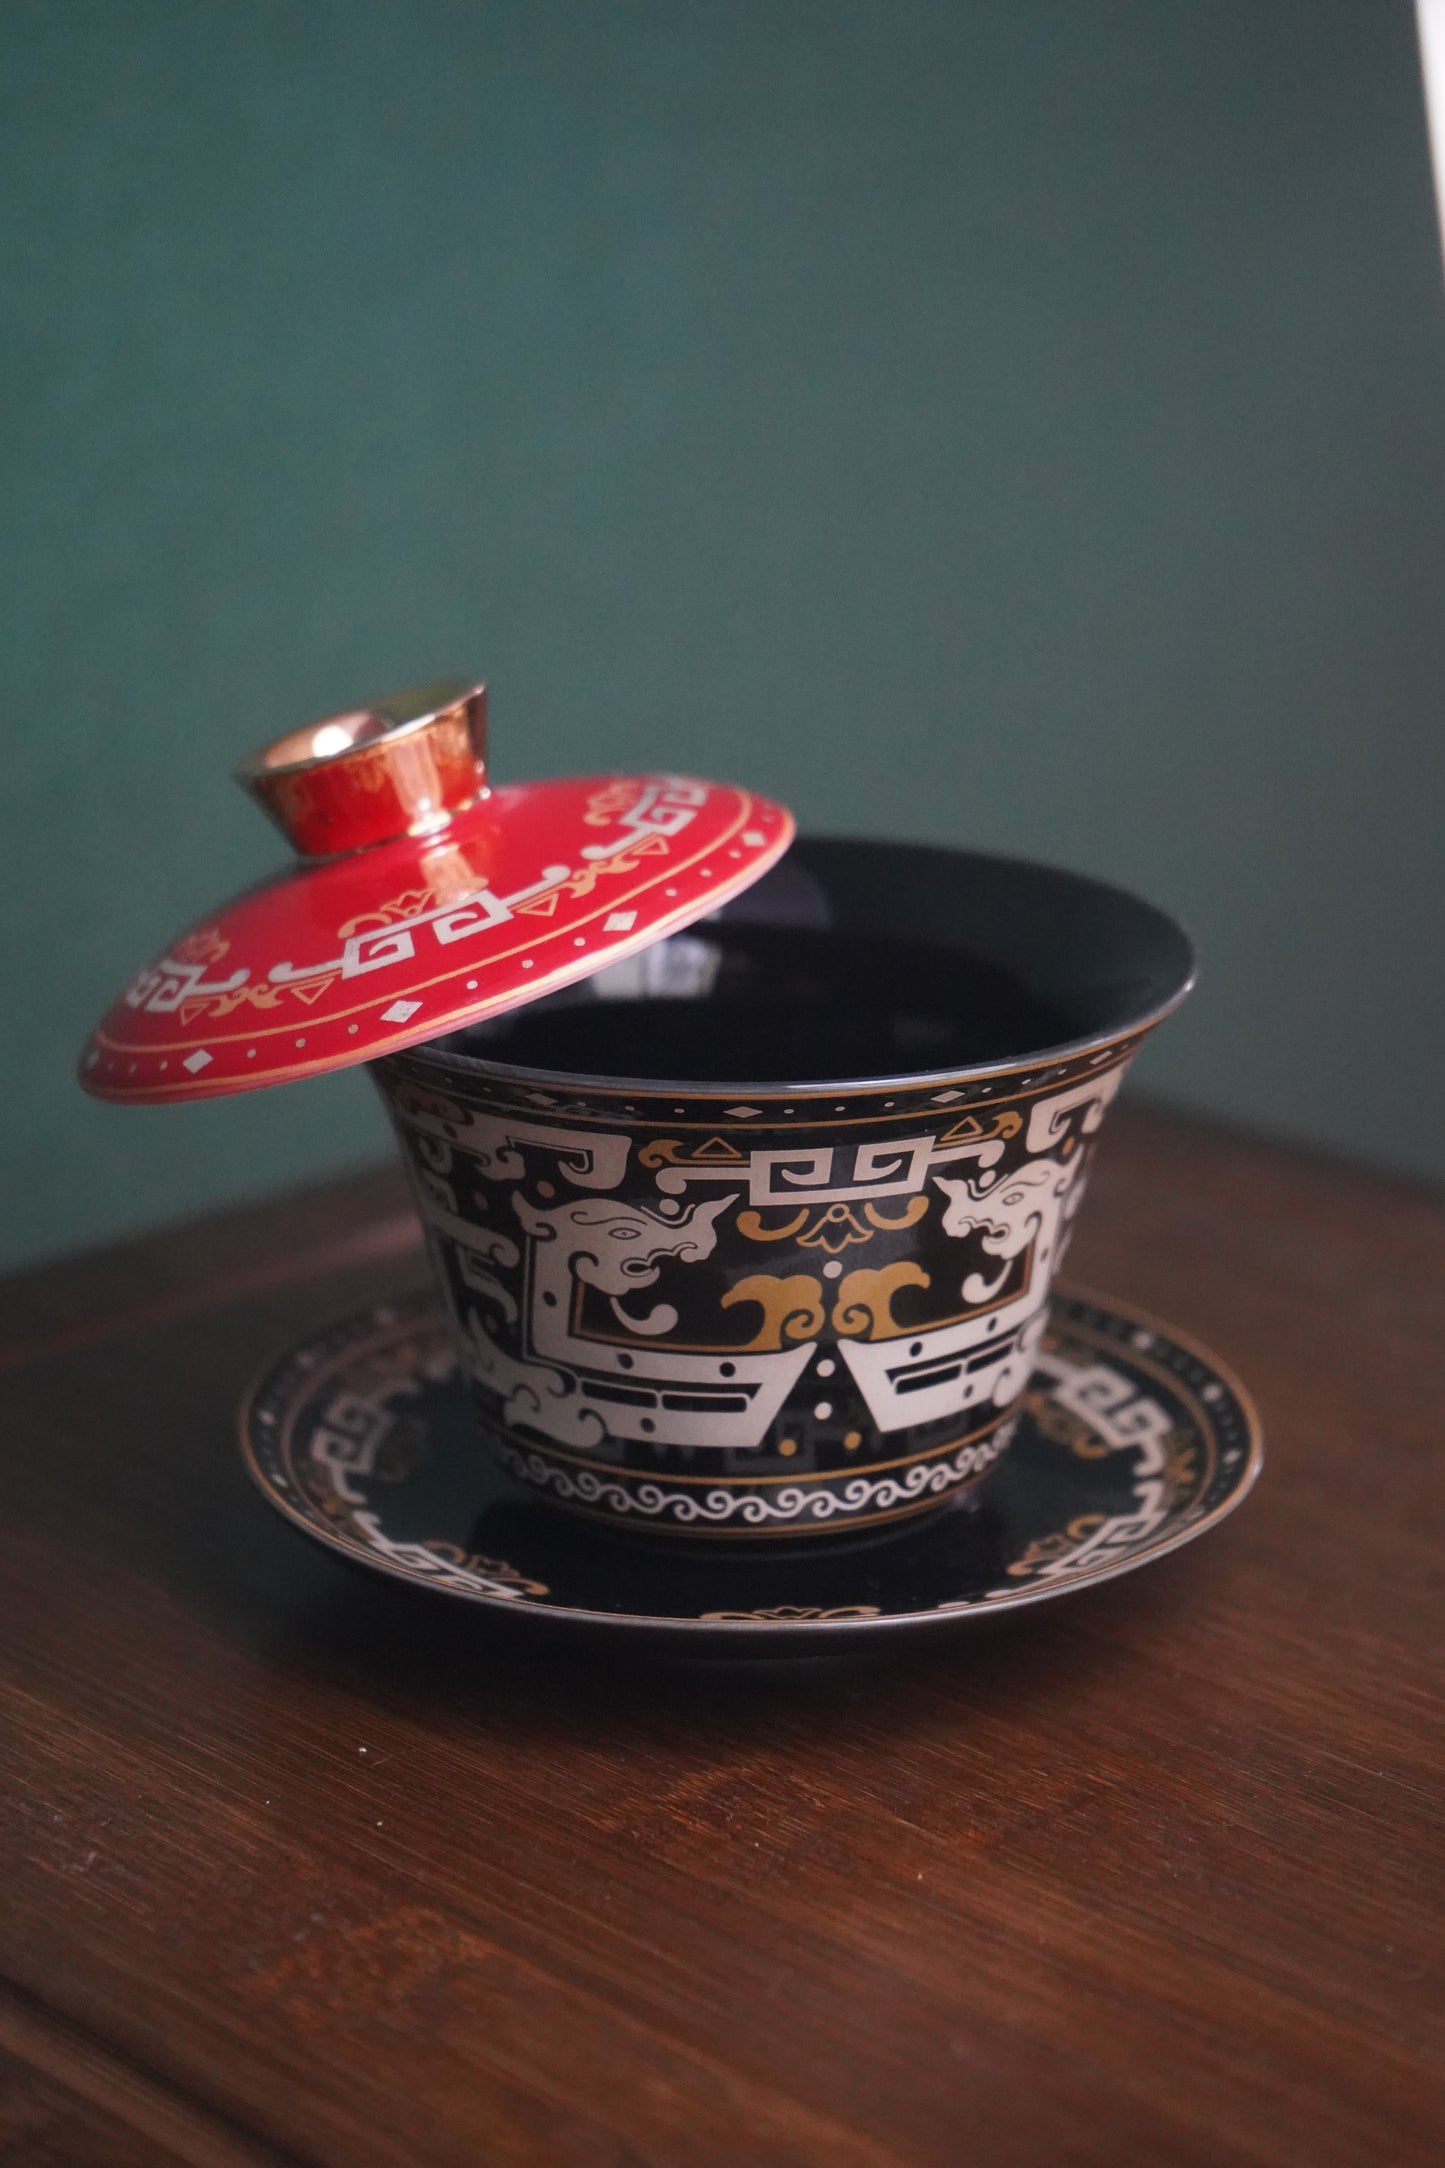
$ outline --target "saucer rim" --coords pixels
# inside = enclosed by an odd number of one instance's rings
[[[1247,1440],[1242,1462],[1228,1495],[1201,1517],[1121,1559],[972,1603],[878,1616],[823,1619],[721,1619],[602,1611],[565,1605],[521,1605],[516,1600],[430,1582],[383,1559],[366,1546],[331,1533],[278,1491],[259,1465],[252,1443],[253,1415],[258,1401],[279,1369],[305,1346],[351,1322],[437,1301],[430,1288],[419,1287],[345,1313],[288,1342],[259,1369],[245,1391],[238,1410],[238,1436],[243,1466],[264,1501],[319,1549],[412,1590],[460,1602],[489,1613],[574,1628],[713,1643],[855,1640],[944,1628],[960,1621],[1011,1613],[1104,1585],[1195,1541],[1233,1513],[1255,1487],[1265,1463],[1264,1433],[1256,1402],[1232,1367],[1196,1336],[1141,1307],[1062,1277],[1049,1294],[1101,1311],[1182,1349],[1207,1368],[1232,1396],[1243,1417]],[[880,1530],[874,1541],[908,1541],[917,1534],[922,1515],[892,1535]],[[972,1510],[965,1500],[938,1511]]]

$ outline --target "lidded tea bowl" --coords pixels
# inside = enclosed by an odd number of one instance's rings
[[[336,716],[274,742],[239,772],[308,862],[213,915],[135,977],[98,1029],[81,1063],[86,1089],[121,1100],[213,1095],[359,1061],[369,1061],[400,1141],[488,1450],[518,1484],[555,1505],[639,1533],[750,1540],[870,1531],[975,1491],[1012,1437],[1099,1124],[1142,1037],[1188,993],[1194,967],[1187,939],[1162,912],[1106,884],[1020,861],[915,845],[793,839],[790,815],[753,793],[684,777],[618,776],[488,789],[483,688],[455,685]]]

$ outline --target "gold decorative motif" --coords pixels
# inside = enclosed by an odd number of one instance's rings
[[[951,1127],[940,1135],[937,1141],[939,1145],[998,1138],[1006,1139],[1016,1135],[1022,1126],[1022,1117],[1016,1110],[1005,1108],[994,1111],[992,1120],[985,1126],[972,1114],[964,1115]]]
[[[800,1247],[820,1248],[835,1256],[850,1246],[862,1246],[872,1241],[876,1232],[900,1231],[916,1226],[931,1208],[928,1197],[921,1195],[908,1199],[898,1214],[892,1215],[871,1201],[862,1205],[862,1218],[853,1205],[837,1200],[820,1209],[801,1206],[780,1226],[768,1226],[757,1209],[740,1211],[736,1223],[739,1231],[749,1242],[766,1243],[796,1239]],[[711,1146],[702,1147],[691,1162],[678,1160],[681,1147],[669,1141],[667,1145],[648,1146],[641,1156],[645,1163],[662,1164],[664,1154],[671,1164],[718,1163]],[[658,1152],[659,1158],[648,1163],[648,1152]]]
[[[799,1239],[800,1246],[824,1248],[831,1256],[854,1244],[865,1244],[872,1240],[874,1229],[864,1226],[850,1206],[840,1201],[829,1204]]]
[[[757,1303],[763,1314],[763,1324],[755,1337],[744,1344],[740,1352],[778,1352],[786,1340],[799,1341],[816,1336],[823,1328],[825,1317],[820,1280],[807,1275],[776,1276],[755,1274],[739,1282],[721,1297],[721,1307],[728,1308],[740,1303]]]
[[[619,815],[627,811],[636,800],[638,785],[634,778],[620,777],[610,781],[588,798],[582,818],[584,825],[592,827],[610,827]]]
[[[462,1547],[443,1539],[433,1539],[422,1546],[428,1553],[469,1575],[478,1575],[529,1596],[542,1597],[550,1593],[548,1584],[525,1575],[506,1561],[471,1553]]]
[[[1199,1487],[1198,1442],[1174,1428],[1166,1440],[1165,1483],[1172,1500],[1188,1497]]]
[[[338,937],[344,940],[369,932],[377,931],[392,923],[416,917],[439,907],[440,900],[433,887],[425,886],[408,890],[371,910],[357,914],[338,926]]]
[[[779,1605],[748,1610],[725,1610],[709,1611],[698,1615],[701,1621],[723,1623],[757,1621],[805,1622],[875,1618],[881,1616],[880,1607],[869,1605],[826,1607]]]
[[[573,899],[582,898],[590,894],[601,879],[618,877],[640,871],[643,857],[669,854],[669,843],[664,836],[652,834],[630,842],[625,848],[604,859],[572,871],[560,887],[561,894]]]
[[[229,953],[232,944],[214,927],[198,927],[175,944],[171,953],[177,962],[206,966],[215,965]]]
[[[656,1139],[640,1149],[638,1155],[639,1163],[643,1166],[652,1169],[677,1162],[684,1149],[681,1139]]]
[[[860,1268],[846,1275],[839,1284],[831,1322],[841,1338],[867,1338],[873,1341],[904,1336],[913,1328],[899,1323],[892,1317],[892,1301],[899,1288],[909,1285],[926,1288],[931,1284],[929,1275],[913,1261],[903,1260],[879,1269]]]
[[[927,1214],[930,1207],[930,1200],[927,1195],[919,1194],[908,1199],[900,1213],[892,1217],[871,1201],[864,1205],[865,1216],[874,1228],[883,1231],[895,1231],[914,1227]]]
[[[1014,1578],[1027,1578],[1044,1566],[1065,1555],[1084,1541],[1103,1525],[1105,1516],[1097,1512],[1076,1517],[1066,1529],[1032,1541],[1018,1559],[1008,1564],[1007,1573]]]
[[[1026,1404],[1031,1422],[1040,1433],[1081,1459],[1104,1457],[1111,1449],[1088,1422],[1059,1404],[1049,1389],[1034,1389],[1028,1394]]]
[[[736,1225],[745,1239],[759,1244],[791,1239],[807,1224],[808,1216],[806,1209],[799,1210],[783,1227],[772,1228],[764,1226],[761,1214],[756,1210],[749,1209],[738,1213]]]
[[[245,985],[205,999],[180,1003],[177,1012],[183,1025],[188,1029],[199,1017],[226,1018],[242,1007],[271,1011],[281,1006],[287,997],[293,995],[308,1007],[312,1006],[336,980],[338,973],[332,972],[315,979],[278,985],[261,982]]]
[[[656,1139],[642,1148],[638,1155],[640,1164],[652,1170],[671,1165],[687,1166],[697,1164],[713,1167],[721,1165],[743,1165],[744,1155],[722,1137],[715,1134],[689,1153],[678,1139]]]
[[[246,985],[219,995],[179,1003],[177,1013],[183,1026],[188,1029],[200,1018],[209,1015],[219,1019],[229,1015],[245,1004],[269,1010],[280,1005],[281,988],[262,985]]]
[[[1118,1449],[1117,1443],[1091,1421],[1060,1403],[1052,1389],[1033,1389],[1027,1396],[1026,1405],[1031,1423],[1038,1432],[1069,1451],[1074,1457],[1083,1460],[1105,1460]],[[1160,1441],[1165,1456],[1164,1479],[1171,1496],[1187,1496],[1197,1487],[1199,1476],[1196,1454],[1197,1440],[1176,1425],[1164,1433]]]
[[[667,838],[655,833],[627,843],[626,847],[603,859],[570,871],[565,879],[538,894],[516,902],[512,908],[525,915],[555,916],[560,900],[574,900],[588,897],[602,879],[615,879],[640,872],[643,858],[668,854],[670,847]]]

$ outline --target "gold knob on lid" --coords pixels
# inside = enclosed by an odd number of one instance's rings
[[[277,738],[244,759],[235,770],[236,779],[254,797],[303,857],[328,857],[400,837],[439,833],[457,811],[475,802],[486,790],[486,687],[456,679],[409,689],[357,708],[328,716]]]

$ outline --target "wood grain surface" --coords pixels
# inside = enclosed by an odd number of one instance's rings
[[[1445,1518],[1445,1214],[1416,1189],[1277,1145],[1128,1105],[1112,1117],[1069,1271],[1202,1336],[1242,1373],[1261,1405],[1269,1457],[1261,1485],[1235,1518],[1197,1545],[1108,1587],[902,1654],[746,1665],[667,1663],[539,1635],[365,1578],[303,1543],[251,1493],[234,1447],[234,1408],[249,1378],[296,1332],[422,1275],[398,1177],[377,1174],[8,1282],[0,1309],[0,2160],[9,2168],[252,2163],[891,2168],[1418,2164],[1445,2158],[1445,1896],[1440,1603]]]

